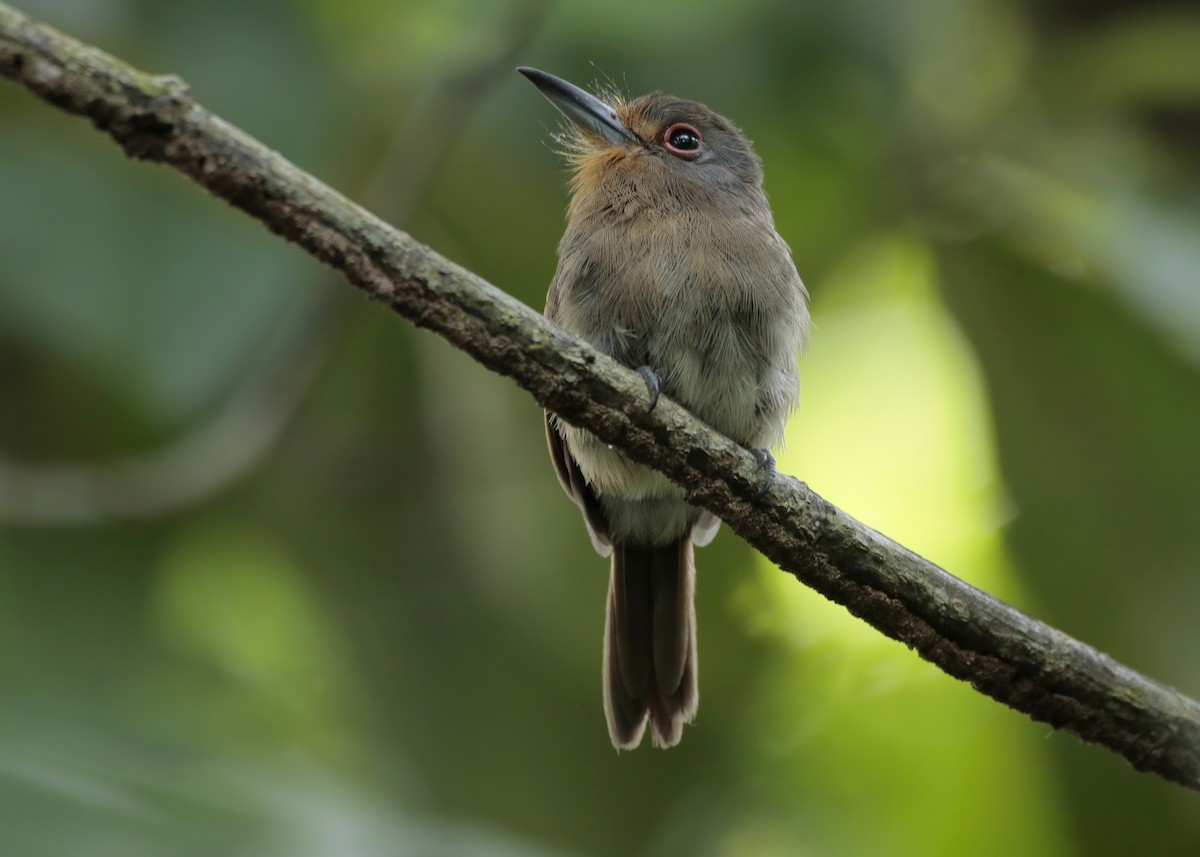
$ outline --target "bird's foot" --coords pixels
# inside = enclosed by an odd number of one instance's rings
[[[757,461],[757,471],[765,471],[762,482],[752,498],[752,502],[761,499],[767,492],[775,480],[776,472],[775,460],[771,453],[765,448],[749,448],[750,452]]]
[[[637,368],[637,372],[645,381],[650,399],[649,412],[653,411],[657,404],[661,393],[661,378],[653,369],[646,365]]]

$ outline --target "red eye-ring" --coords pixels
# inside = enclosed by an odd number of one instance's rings
[[[675,123],[667,128],[663,133],[662,138],[664,148],[677,157],[688,159],[693,159],[701,153],[703,146],[703,138],[699,131],[691,125],[684,123]]]

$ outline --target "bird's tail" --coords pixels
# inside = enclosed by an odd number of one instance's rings
[[[649,719],[655,746],[672,747],[680,741],[683,725],[693,719],[698,702],[693,548],[689,537],[685,537],[669,545],[658,547],[614,546],[606,618],[603,671],[605,709],[612,742],[617,749],[632,749],[639,745]]]

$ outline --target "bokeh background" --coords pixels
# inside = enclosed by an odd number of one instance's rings
[[[518,388],[356,294],[304,255],[167,170],[132,162],[86,125],[3,83],[0,109],[0,853],[16,855],[1103,855],[1200,853],[1200,798],[984,699],[779,573],[727,532],[698,556],[702,708],[678,750],[613,754],[601,715],[599,669],[606,572],[544,457],[540,410]],[[811,290],[816,328],[802,367],[803,400],[780,465],[859,518],[963,577],[1189,695],[1200,694],[1200,11],[1193,0],[911,0],[614,2],[334,0],[20,0],[22,9],[146,69],[183,75],[201,103],[503,289],[540,308],[563,221],[566,176],[549,140],[556,113],[512,67],[533,64],[580,83],[611,82],[633,95],[657,88],[708,102],[756,140],[779,225]]]

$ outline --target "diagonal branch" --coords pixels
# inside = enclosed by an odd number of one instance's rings
[[[737,533],[788,572],[955,677],[1016,710],[1120,754],[1136,767],[1200,791],[1200,704],[1146,678],[1080,642],[979,591],[850,517],[790,477],[779,477],[765,498],[751,502],[758,483],[753,456],[667,399],[651,412],[643,379],[553,325],[531,309],[385,223],[194,102],[185,84],[175,77],[149,75],[37,23],[0,2],[0,72],[67,112],[87,117],[133,157],[168,164],[340,272],[362,291],[422,327],[431,329],[493,371],[510,376],[543,405],[680,483],[691,502],[714,511]]]
[[[269,338],[258,346],[254,364],[247,367],[217,408],[159,447],[93,464],[27,464],[0,458],[0,524],[89,526],[110,521],[149,518],[172,514],[210,499],[252,470],[271,451],[296,414],[317,375],[332,336],[342,317],[342,294],[327,289],[299,306]],[[356,184],[362,197],[386,202],[388,217],[403,222],[426,194],[452,141],[461,133],[473,105],[496,80],[499,72],[513,66],[548,8],[546,0],[522,0],[506,7],[498,19],[479,22],[491,36],[491,51],[473,53],[467,65],[429,82],[419,105],[400,122],[377,162],[368,166]],[[326,279],[337,274],[327,269],[318,269]]]

